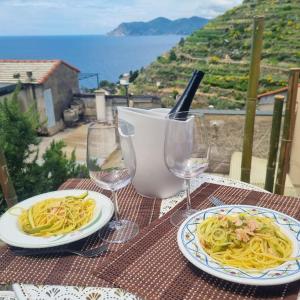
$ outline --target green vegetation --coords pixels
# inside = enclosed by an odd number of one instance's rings
[[[177,60],[177,56],[175,50],[173,49],[171,49],[169,53],[169,62],[176,61]]]
[[[126,95],[126,91],[124,87],[123,86],[119,86],[119,82],[117,83],[111,82],[107,80],[101,80],[99,84],[99,88],[102,88],[108,91],[112,94]],[[143,72],[144,68],[139,69],[141,70],[130,70],[129,75],[129,83],[132,83],[138,76],[140,72]],[[120,79],[124,76],[123,75],[124,74],[119,75],[119,79]],[[94,90],[90,90],[89,92],[94,92]]]
[[[101,80],[99,84],[99,88],[102,88],[107,90],[111,92],[112,93],[116,93],[117,89],[117,85],[114,83],[107,80]]]
[[[129,75],[129,82],[131,83],[137,78],[139,74],[139,70],[135,70],[135,71],[130,70]]]
[[[41,193],[57,189],[64,181],[71,177],[83,177],[87,176],[87,171],[86,166],[77,165],[74,150],[69,160],[63,150],[65,145],[63,141],[53,142],[43,155],[43,160],[38,162],[38,147],[40,140],[37,133],[39,126],[38,117],[34,107],[30,109],[25,113],[21,111],[20,104],[18,100],[18,87],[11,99],[6,99],[0,103],[0,145],[6,157],[8,168],[18,196],[18,200],[23,200],[31,196]],[[5,209],[2,192],[0,188],[0,213]]]
[[[178,45],[165,54],[160,56],[137,77],[132,88],[134,93],[155,93],[166,99],[171,96],[174,89],[181,92],[195,68],[200,69],[206,73],[199,92],[195,99],[196,105],[205,106],[213,102],[218,107],[231,107],[233,102],[238,100],[237,107],[241,107],[246,99],[246,93],[248,82],[248,78],[253,19],[254,15],[265,15],[265,27],[259,93],[277,89],[287,85],[287,69],[291,67],[298,67],[300,63],[300,9],[299,0],[245,0],[242,4],[209,22],[206,26],[180,41]],[[160,88],[156,87],[156,82],[161,82]]]

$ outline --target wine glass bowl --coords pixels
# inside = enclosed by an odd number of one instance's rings
[[[111,221],[105,229],[100,232],[102,240],[112,243],[122,243],[134,237],[139,232],[138,225],[128,220],[120,220],[119,215],[117,196],[117,190],[121,189],[129,184],[134,176],[136,168],[135,155],[132,143],[131,138],[134,133],[133,128],[130,124],[122,120],[115,120],[115,122],[107,124],[105,123],[94,123],[90,125],[88,129],[87,146],[87,165],[91,179],[100,187],[104,189],[112,191],[112,198],[115,210],[115,220]]]
[[[126,125],[123,125],[122,128],[118,128],[114,125],[99,123],[93,123],[88,130],[88,147],[87,164],[90,177],[102,188],[108,190],[117,190],[126,186],[130,183],[135,174],[136,167],[134,151],[131,142],[130,135],[126,135]],[[123,159],[125,155],[127,159]]]
[[[204,172],[208,168],[209,158],[209,148],[207,134],[202,116],[196,113],[186,112],[178,112],[167,116],[167,122],[165,140],[164,153],[165,163],[170,172],[180,178],[185,179],[186,183],[187,201],[187,209],[177,211],[171,218],[172,224],[177,226],[190,215],[197,211],[191,208],[190,197],[190,180]]]

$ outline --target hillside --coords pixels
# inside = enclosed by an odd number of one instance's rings
[[[163,35],[170,34],[187,35],[200,28],[208,22],[208,19],[203,18],[199,17],[183,18],[175,20],[170,20],[166,18],[160,17],[147,22],[138,22],[122,23],[115,29],[108,33],[108,35],[115,36],[127,36],[154,35]]]
[[[142,71],[134,82],[131,92],[160,94],[166,106],[172,105],[177,93],[181,93],[182,89],[186,84],[194,68],[198,68],[206,72],[203,82],[194,102],[195,107],[206,106],[210,104],[218,108],[231,108],[242,107],[245,101],[248,77],[253,19],[254,15],[265,15],[265,22],[264,39],[259,92],[263,92],[276,89],[285,86],[287,82],[287,69],[291,67],[300,66],[300,9],[299,0],[245,0],[242,4],[228,11],[224,14],[211,21],[201,29],[196,31],[171,50],[157,58],[152,64]]]

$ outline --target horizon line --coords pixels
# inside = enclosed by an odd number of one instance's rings
[[[84,36],[103,36],[115,38],[130,37],[144,37],[171,36],[186,36],[188,35],[178,34],[166,34],[148,35],[131,35],[117,36],[113,36],[106,33],[107,34],[48,34],[40,35],[42,34],[36,35],[1,35],[0,33],[0,38],[8,37],[68,37],[75,36],[73,37]]]

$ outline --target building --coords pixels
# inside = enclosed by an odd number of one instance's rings
[[[281,95],[285,97],[286,100],[287,92],[288,88],[286,87],[285,87],[283,88],[268,92],[258,95],[258,101],[257,106],[258,110],[265,111],[273,111],[274,101],[274,97],[277,95]]]
[[[274,101],[274,97],[277,95],[281,95],[285,97],[285,102],[286,100],[288,89],[288,87],[285,87],[283,88],[268,92],[258,95],[257,109],[263,111],[273,111]],[[300,87],[300,84],[297,86]]]
[[[43,126],[43,130],[50,135],[54,134],[63,128],[63,119],[62,121],[63,112],[70,104],[73,98],[73,94],[78,93],[79,89],[78,74],[80,71],[76,68],[61,60],[0,60],[0,101],[12,94],[19,81],[21,85],[21,90],[19,94],[22,109],[26,111],[31,105],[35,104],[39,115],[40,121]]]

